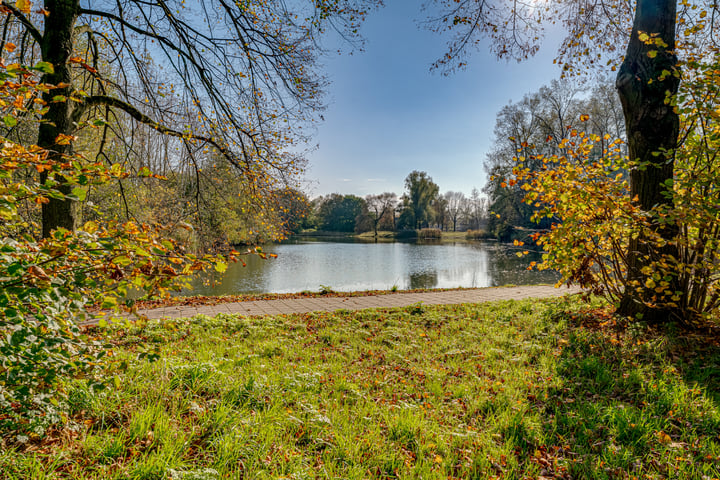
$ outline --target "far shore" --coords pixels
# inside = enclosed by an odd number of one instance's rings
[[[408,230],[394,231],[378,231],[376,236],[372,231],[358,234],[346,232],[320,231],[308,230],[292,234],[291,237],[317,237],[340,238],[356,238],[364,240],[371,240],[375,239],[382,240],[391,240],[418,239],[426,241],[456,242],[483,241],[497,241],[495,238],[485,234],[478,236],[469,236],[467,231],[442,231],[439,238],[422,238],[417,231]]]

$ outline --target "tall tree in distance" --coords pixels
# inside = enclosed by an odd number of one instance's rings
[[[432,205],[439,193],[439,188],[427,173],[415,170],[408,175],[405,180],[405,185],[406,191],[403,197],[403,201],[408,224],[417,229],[429,223],[432,219],[433,214]]]
[[[352,195],[342,195],[334,193],[323,198],[319,206],[319,213],[321,228],[326,231],[339,232],[351,232],[355,231],[362,214],[366,208],[365,199]]]
[[[25,65],[42,61],[46,71],[41,82],[58,86],[42,95],[42,121],[36,143],[48,151],[59,166],[72,149],[73,139],[84,129],[96,129],[101,140],[93,157],[103,160],[109,137],[126,138],[125,132],[111,132],[111,118],[121,114],[162,134],[179,138],[179,148],[201,155],[214,151],[226,157],[260,195],[291,179],[298,172],[294,158],[283,155],[283,149],[295,139],[302,123],[311,120],[322,105],[320,95],[323,80],[315,68],[317,36],[332,27],[352,39],[372,0],[319,1],[286,3],[251,0],[245,2],[161,0],[150,2],[139,0],[46,0],[42,7],[33,7],[30,0],[2,4],[4,19],[2,46],[13,43],[13,60]],[[72,200],[52,199],[42,207],[43,236],[58,227],[74,230],[77,220]],[[44,180],[62,182],[61,171],[43,172]],[[163,99],[173,99],[169,106]]]

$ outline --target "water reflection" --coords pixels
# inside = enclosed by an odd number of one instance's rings
[[[409,289],[433,288],[437,286],[438,282],[438,275],[436,271],[429,271],[425,272],[418,272],[409,274],[408,278],[409,282]]]
[[[317,291],[321,284],[340,291],[399,288],[403,289],[420,288],[484,287],[511,284],[553,283],[558,277],[552,272],[527,271],[526,267],[531,260],[539,261],[537,254],[518,258],[510,247],[493,243],[457,243],[379,242],[336,241],[305,239],[289,243],[269,246],[264,250],[277,254],[278,258],[265,260],[252,256],[246,258],[247,267],[236,264],[231,265],[223,276],[216,278],[217,285],[211,288],[197,281],[192,292],[182,293],[205,294],[259,293],[268,292],[285,293],[306,290]]]

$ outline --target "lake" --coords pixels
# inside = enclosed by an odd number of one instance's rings
[[[305,290],[318,291],[322,285],[338,291],[389,289],[395,286],[399,289],[473,287],[486,287],[513,284],[531,284],[554,283],[559,278],[555,272],[526,270],[530,261],[540,261],[539,254],[533,253],[518,259],[518,247],[492,242],[464,242],[450,243],[410,241],[370,242],[353,239],[325,239],[304,237],[277,244],[264,246],[264,251],[277,254],[277,258],[262,259],[254,255],[243,257],[248,265],[230,264],[225,274],[215,276],[216,286],[210,287],[199,280],[194,283],[192,291],[183,291],[182,295],[215,295],[249,293],[291,293]]]

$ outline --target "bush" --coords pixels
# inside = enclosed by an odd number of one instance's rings
[[[418,236],[418,231],[413,229],[414,230],[399,230],[395,235],[397,239],[406,239],[417,238]]]
[[[486,230],[473,230],[471,229],[466,231],[466,239],[471,240],[477,240],[493,238],[493,237],[490,233],[485,231]]]
[[[423,239],[442,239],[442,230],[435,228],[424,228],[418,231],[418,238]]]

